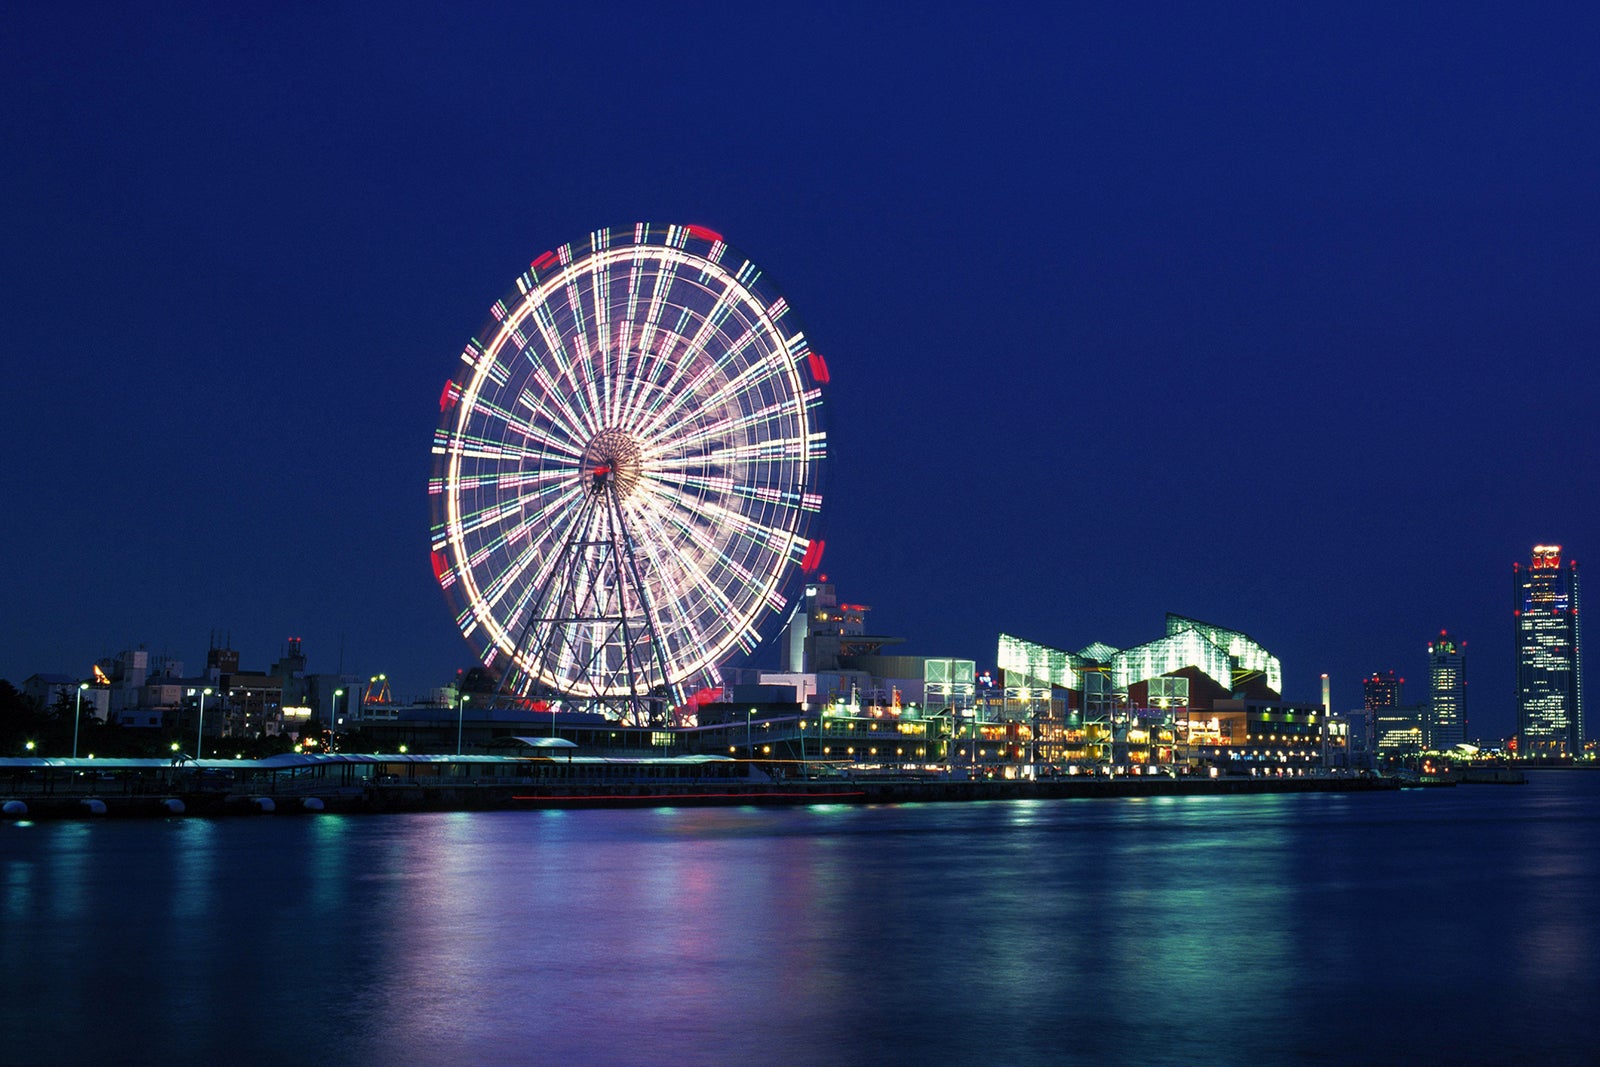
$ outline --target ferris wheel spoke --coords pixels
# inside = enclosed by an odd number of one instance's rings
[[[683,538],[668,536],[663,541],[682,553],[681,542],[687,540],[700,550],[700,560],[710,559],[710,568],[697,561],[692,568],[707,576],[710,569],[715,568],[731,574],[740,580],[736,583],[713,583],[709,588],[723,588],[732,587],[747,590],[763,580],[731,554],[727,543],[717,541],[691,523],[679,519],[675,521],[668,513],[651,512],[647,520],[648,524],[664,532],[671,526],[677,526]],[[726,596],[723,609],[732,607],[733,596]]]
[[[702,523],[694,522],[694,514],[715,514],[713,507],[697,510],[681,507],[661,507],[659,500],[653,502],[653,518],[678,531],[700,551],[693,569],[705,575],[712,569],[738,577],[739,582],[708,582],[712,589],[728,588],[748,590],[763,581],[740,557],[755,557],[781,561],[782,552],[775,552],[766,543],[771,535],[771,529],[745,524],[742,533],[730,534],[725,526],[718,525],[718,537],[713,537]],[[773,609],[781,609],[787,598],[778,597]],[[680,537],[669,537],[669,544],[680,545]],[[766,531],[766,537],[759,531]]]
[[[678,333],[663,327],[650,332],[650,342],[654,347],[646,347],[642,339],[640,346],[641,359],[629,398],[618,414],[617,425],[628,427],[643,437],[651,436],[647,427],[654,413],[672,400],[669,385],[674,367],[674,359],[682,359],[684,341]]]
[[[723,616],[732,606],[727,596],[715,585],[698,560],[688,555],[680,542],[669,536],[655,540],[654,569],[662,587],[665,601],[674,605],[673,613],[662,618],[668,628],[663,638],[677,651],[703,650],[711,642],[706,629],[707,620]]]
[[[581,447],[572,443],[570,433],[553,434],[529,418],[520,417],[510,411],[487,402],[481,402],[474,407],[474,413],[482,416],[479,437],[487,440],[488,422],[500,422],[505,427],[498,437],[503,440],[506,434],[514,435],[524,444],[524,449],[535,447],[542,451],[551,451],[570,458],[575,458],[581,454]],[[534,414],[538,414],[538,409],[530,395],[526,404]]]
[[[561,330],[547,303],[540,301],[536,302],[536,291],[530,291],[524,295],[522,307],[533,320],[542,344],[538,353],[528,345],[523,348],[524,355],[539,371],[545,369],[537,356],[542,354],[554,368],[553,380],[562,380],[570,377],[571,356],[566,352]]]
[[[565,530],[554,525],[542,525],[545,521],[543,515],[535,510],[501,536],[493,547],[498,549],[526,539],[526,543],[517,557],[494,582],[483,590],[486,604],[491,607],[497,606],[504,594],[509,591],[533,563],[556,558],[547,548],[565,535]],[[558,511],[570,504],[573,493],[566,493],[547,503],[549,507]],[[536,573],[533,585],[537,585],[545,575]]]
[[[733,279],[718,270],[716,279],[723,285],[712,307],[702,312],[683,303],[673,333],[688,337],[683,346],[683,358],[678,361],[663,389],[668,396],[680,397],[692,392],[695,381],[687,380],[691,374],[704,374],[716,361],[714,356],[710,365],[701,363],[698,357],[707,352],[709,343],[727,312],[726,308],[734,287]],[[695,324],[694,334],[687,334],[686,328]]]
[[[666,296],[669,288],[670,274],[658,262],[652,278],[652,289],[649,303],[642,320],[643,327],[639,341],[641,348],[647,351],[651,350],[656,332],[662,329],[663,321],[662,317],[667,307]]]
[[[728,345],[722,357],[701,369],[698,376],[673,396],[667,405],[654,413],[649,428],[653,430],[677,416],[692,403],[699,408],[716,408],[741,391],[749,389],[779,372],[772,362],[774,353],[764,351],[756,358],[744,362],[743,369],[730,378],[725,372],[731,367],[738,366],[747,349],[758,344],[759,338],[754,330],[747,330],[742,337]],[[713,392],[706,392],[704,386],[719,373],[723,374],[723,383]]]

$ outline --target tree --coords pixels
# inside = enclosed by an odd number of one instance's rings
[[[30,739],[43,747],[51,737],[49,716],[39,702],[27,696],[7,681],[0,679],[0,756],[20,756],[26,754],[25,745]]]

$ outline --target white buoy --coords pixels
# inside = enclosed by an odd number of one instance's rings
[[[260,813],[271,813],[275,812],[275,803],[272,798],[265,797],[252,798],[252,802]]]
[[[88,798],[80,801],[81,806],[85,809],[86,813],[92,815],[102,815],[106,814],[107,809],[105,804],[102,800],[94,798]]]
[[[174,815],[183,814],[186,809],[182,800],[177,798],[167,798],[162,801],[162,805],[167,812]]]
[[[307,797],[302,800],[302,805],[304,809],[308,811],[319,812],[323,811],[325,806],[322,800],[316,797]]]
[[[8,800],[0,808],[0,813],[8,817],[21,817],[28,815],[28,809],[26,804],[19,800]]]

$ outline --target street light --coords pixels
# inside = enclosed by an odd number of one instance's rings
[[[196,759],[203,758],[203,722],[205,697],[215,692],[209,686],[199,691],[199,711],[198,718]],[[197,690],[189,689],[189,695],[195,695]]]
[[[465,694],[460,694],[458,702],[458,741],[457,754],[459,757],[462,753],[462,732],[464,716],[464,705],[470,700],[470,696]]]
[[[753,747],[751,735],[751,727],[753,716],[758,709],[751,707],[747,713],[747,757],[753,757]]]
[[[89,683],[85,682],[79,685],[76,695],[72,757],[77,759],[79,732],[79,725],[81,721],[81,699],[83,691],[89,687]]]
[[[340,699],[344,696],[345,690],[341,688],[335,690],[333,696],[333,705],[330,711],[329,736],[329,752],[336,750],[336,728],[338,704]]]

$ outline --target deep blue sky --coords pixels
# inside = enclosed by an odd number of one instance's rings
[[[141,643],[199,665],[213,629],[261,669],[297,634],[318,669],[389,673],[408,696],[470,664],[428,567],[426,481],[439,390],[464,342],[531,257],[603,225],[693,221],[721,231],[779,283],[833,372],[826,572],[909,651],[992,660],[999,630],[1074,649],[1096,639],[1127,646],[1159,635],[1168,609],[1248,631],[1283,659],[1289,697],[1315,699],[1321,671],[1334,675],[1336,706],[1356,706],[1363,673],[1393,666],[1422,699],[1425,641],[1444,626],[1468,640],[1471,732],[1490,736],[1512,728],[1510,567],[1536,541],[1562,542],[1582,561],[1597,530],[1596,344],[1600,320],[1600,35],[1589,7],[1229,5],[1229,14],[1123,4],[1003,13],[978,5],[873,12],[842,6],[479,5],[445,11],[392,6],[19,5],[0,32],[0,335],[7,371],[0,677],[86,669],[93,658]]]

